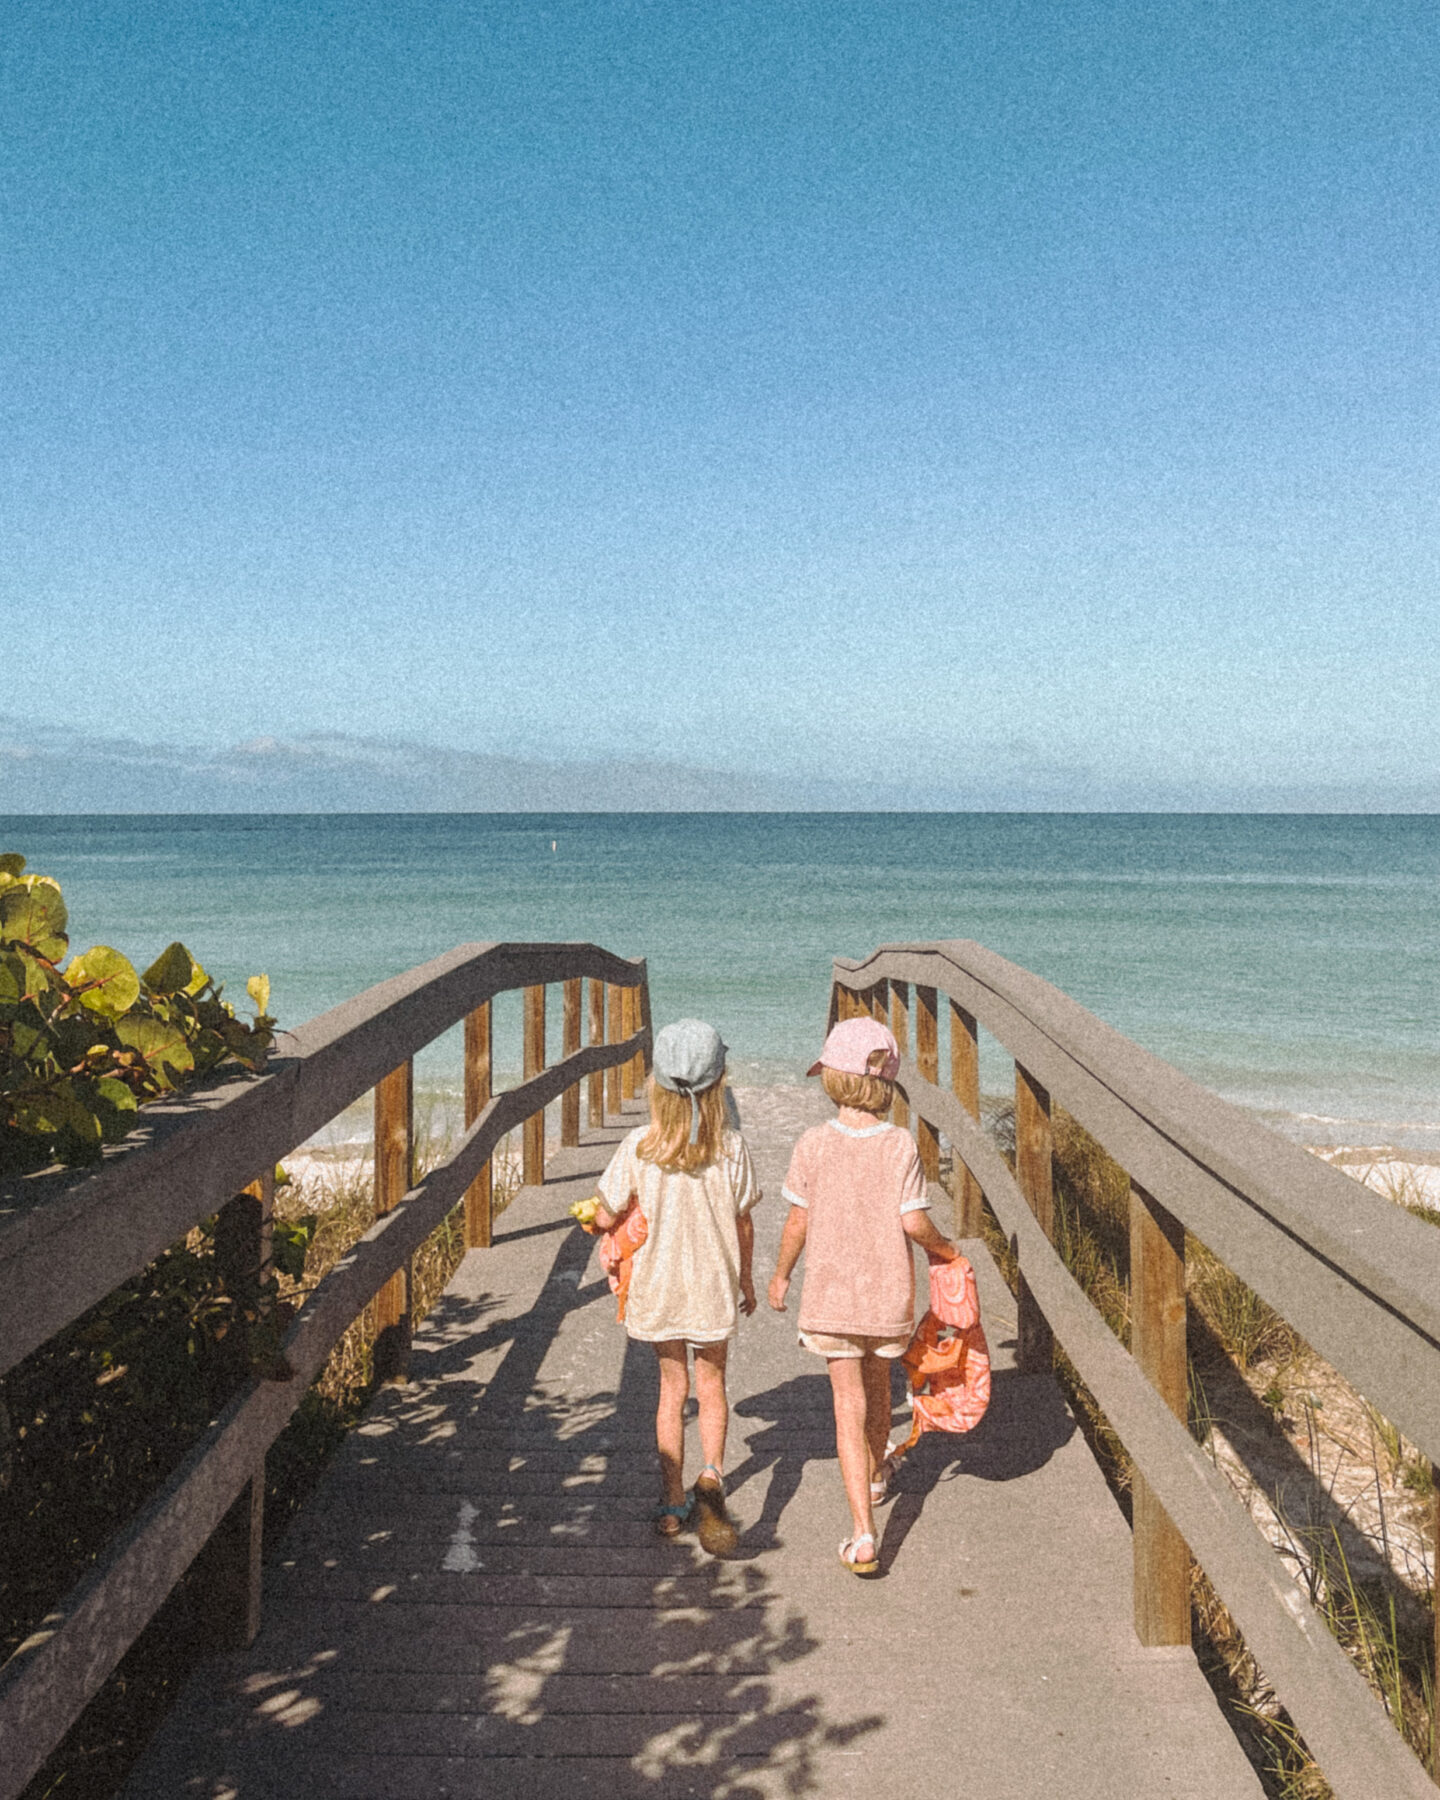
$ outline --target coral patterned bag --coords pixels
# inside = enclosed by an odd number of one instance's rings
[[[909,1375],[913,1399],[913,1427],[908,1441],[891,1449],[889,1460],[898,1461],[928,1429],[957,1433],[972,1430],[987,1410],[990,1398],[991,1374],[988,1347],[980,1320],[978,1295],[972,1264],[959,1255],[950,1262],[933,1264],[930,1270],[930,1304],[901,1359]]]
[[[598,1237],[598,1257],[611,1289],[617,1295],[617,1318],[623,1323],[634,1254],[648,1238],[648,1224],[638,1205],[638,1196],[632,1192],[624,1212],[610,1230],[603,1230],[593,1220],[598,1198],[576,1203],[570,1210],[587,1234]]]

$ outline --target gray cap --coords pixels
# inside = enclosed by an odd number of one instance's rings
[[[666,1026],[655,1037],[653,1049],[653,1076],[662,1088],[685,1095],[691,1100],[692,1112],[691,1143],[698,1141],[699,1109],[694,1096],[714,1085],[724,1073],[727,1049],[714,1027],[700,1020],[683,1019]]]

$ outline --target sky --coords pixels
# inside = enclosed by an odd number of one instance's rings
[[[1083,0],[493,4],[73,4],[16,14],[0,54],[0,641],[7,646],[0,810],[35,810],[59,794],[55,735],[129,740],[184,763],[254,741],[359,743],[563,764],[621,758],[793,782],[893,783],[963,804],[1264,804],[1440,808],[1437,534],[1440,23],[1414,5],[1255,0],[1096,5]]]

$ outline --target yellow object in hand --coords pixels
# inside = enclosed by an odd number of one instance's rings
[[[592,1197],[572,1203],[569,1209],[570,1214],[583,1226],[589,1226],[593,1224],[599,1203],[598,1197]]]

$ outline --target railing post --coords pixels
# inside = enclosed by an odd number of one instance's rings
[[[938,1037],[937,990],[933,987],[917,984],[915,991],[916,1015],[916,1063],[923,1078],[932,1084],[938,1083]],[[939,1140],[937,1127],[919,1115],[917,1109],[916,1122],[917,1143],[923,1173],[927,1182],[939,1180]]]
[[[638,990],[632,986],[620,989],[621,997],[622,1038],[629,1038],[638,1027]],[[621,1088],[622,1100],[627,1102],[633,1100],[637,1094],[636,1065],[637,1058],[631,1056],[621,1066]]]
[[[220,1650],[246,1649],[259,1633],[261,1608],[265,1465],[263,1456],[194,1565],[193,1588],[213,1643]],[[220,1284],[231,1297],[237,1314],[230,1331],[236,1386],[250,1379],[250,1330],[239,1314],[249,1303],[261,1307],[260,1287],[270,1274],[274,1186],[273,1168],[220,1209],[215,1224],[215,1265]]]
[[[1186,1343],[1185,1237],[1183,1225],[1133,1181],[1129,1204],[1131,1306],[1131,1354],[1178,1419],[1185,1421],[1188,1395]],[[1189,1588],[1190,1559],[1188,1547],[1137,1468],[1133,1477],[1134,1622],[1138,1638],[1146,1646],[1187,1645],[1191,1642]]]
[[[637,1027],[653,1034],[653,1024],[648,976],[648,963],[642,958],[641,965],[642,978],[638,991],[638,1006]],[[639,1055],[637,1066],[640,1088],[643,1093],[645,1079],[651,1074],[653,1060],[653,1037]]]
[[[593,977],[589,982],[589,1041],[592,1046],[605,1043],[605,985]],[[587,1076],[588,1126],[595,1130],[603,1128],[605,1120],[604,1107],[604,1091],[605,1071],[598,1070]]]
[[[1017,1062],[1015,1068],[1016,1177],[1018,1186],[1047,1237],[1053,1241],[1053,1140],[1049,1092]],[[1017,1366],[1022,1374],[1049,1373],[1053,1367],[1053,1334],[1030,1290],[1021,1264],[1017,1313]]]
[[[883,979],[871,987],[862,998],[862,1010],[868,1010],[872,1017],[882,1024],[888,1024],[888,983]]]
[[[1440,1781],[1440,1603],[1436,1602],[1435,1596],[1440,1596],[1440,1464],[1431,1462],[1432,1490],[1431,1517],[1432,1585],[1432,1684],[1430,1706],[1431,1756],[1429,1770],[1431,1777]]]
[[[487,1000],[466,1016],[464,1030],[464,1108],[466,1129],[472,1126],[493,1096],[491,1003]],[[487,1161],[465,1193],[466,1249],[488,1247],[492,1244],[493,1224],[493,1158]]]
[[[980,1096],[978,1031],[976,1018],[952,999],[949,1003],[951,1079],[952,1089],[963,1107],[978,1124],[980,1120]],[[954,1206],[956,1234],[962,1238],[979,1237],[981,1230],[982,1189],[961,1157],[957,1147],[952,1146],[952,1201]]]
[[[892,979],[889,985],[890,993],[890,1029],[895,1038],[902,1058],[909,1057],[909,983]],[[902,1128],[909,1129],[910,1110],[907,1102],[897,1089],[892,1109],[893,1122]]]
[[[623,1040],[622,998],[624,990],[613,984],[606,984],[606,1043],[615,1044]],[[608,1114],[617,1115],[622,1111],[622,1078],[620,1066],[616,1064],[605,1069],[605,1107]]]
[[[523,1079],[527,1080],[543,1071],[546,1065],[546,991],[543,984],[525,987],[524,991],[523,1032]],[[523,1128],[522,1181],[525,1186],[542,1186],[545,1178],[545,1110],[541,1108],[526,1119]]]
[[[400,1203],[413,1184],[413,1063],[407,1060],[378,1083],[374,1091],[374,1166],[375,1208],[377,1219]],[[379,1381],[403,1381],[407,1376],[413,1290],[413,1259],[381,1288],[374,1301],[376,1334],[373,1357],[374,1374]]]
[[[562,1056],[568,1057],[581,1049],[582,980],[575,978],[563,983]],[[561,1146],[578,1146],[580,1139],[580,1086],[578,1082],[564,1092],[561,1102]]]

